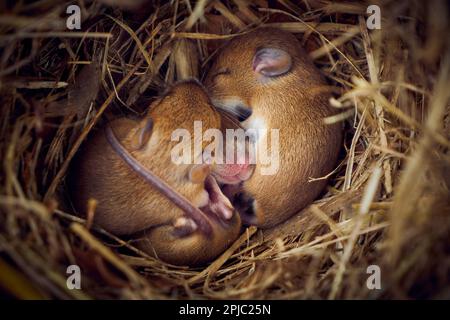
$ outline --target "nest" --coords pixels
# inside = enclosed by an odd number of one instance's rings
[[[450,298],[450,183],[449,125],[450,66],[449,9],[445,1],[386,1],[378,3],[381,8],[381,30],[367,30],[367,2],[232,0],[154,2],[119,0],[81,1],[81,30],[67,30],[67,9],[72,1],[32,1],[0,3],[0,89],[1,93],[0,144],[1,161],[0,220],[0,287],[3,294],[20,298],[126,299],[135,298],[277,299],[426,298]],[[310,179],[328,179],[327,188],[315,202],[278,227],[266,230],[249,227],[230,248],[208,266],[193,268],[169,265],[134,248],[127,241],[91,224],[96,203],[88,204],[86,220],[74,214],[67,196],[69,186],[65,183],[72,159],[90,131],[113,115],[141,115],[157,93],[190,71],[200,70],[200,78],[206,73],[212,57],[227,39],[262,25],[277,27],[295,33],[333,89],[334,95],[330,102],[337,110],[337,115],[323,121],[345,123],[345,136],[341,156],[335,169],[326,176]],[[70,290],[67,285],[69,265],[78,265],[82,270],[81,290]],[[381,285],[375,289],[368,283],[372,270],[379,271]]]

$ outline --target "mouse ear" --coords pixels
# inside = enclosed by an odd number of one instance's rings
[[[153,127],[153,120],[150,118],[146,118],[148,119],[143,120],[133,139],[133,144],[136,149],[142,149],[148,142],[151,136]]]
[[[253,59],[253,70],[267,77],[273,77],[281,75],[287,72],[291,69],[292,63],[292,59],[290,55],[285,51],[280,49],[274,48],[262,48],[257,51]]]

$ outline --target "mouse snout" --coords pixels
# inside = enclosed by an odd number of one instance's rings
[[[245,121],[246,120],[252,115],[252,110],[246,106],[238,105],[235,108],[236,116],[237,114],[237,119],[241,122]]]
[[[216,178],[219,183],[226,184],[236,184],[248,180],[253,174],[255,167],[255,147],[251,139],[243,129],[239,129],[242,134],[234,134],[226,136],[224,148],[221,161],[215,161],[211,168],[211,174]]]

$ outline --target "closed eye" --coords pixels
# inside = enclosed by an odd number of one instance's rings
[[[241,104],[232,104],[224,105],[220,106],[220,105],[216,103],[216,106],[221,107],[222,107],[222,110],[226,112],[236,119],[240,122],[242,122],[248,119],[252,114],[252,110],[249,108]]]
[[[252,110],[244,106],[239,105],[235,107],[235,112],[237,116],[239,121],[242,122],[248,119],[252,114]]]
[[[225,69],[221,69],[213,75],[213,79],[217,77],[217,76],[224,75],[230,75],[231,73],[231,71],[227,68],[223,68]]]

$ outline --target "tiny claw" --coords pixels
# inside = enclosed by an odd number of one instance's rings
[[[175,234],[181,237],[186,236],[192,233],[197,230],[198,227],[196,223],[192,219],[184,217],[178,217],[173,224]]]

